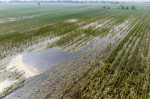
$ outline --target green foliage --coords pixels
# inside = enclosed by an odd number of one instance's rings
[[[94,71],[89,73],[87,77],[83,78],[81,82],[78,83],[78,86],[73,88],[72,92],[70,92],[70,97],[75,99],[82,98],[82,99],[87,98],[92,98],[90,99],[97,98],[95,99],[102,98],[112,98],[110,99],[118,98],[122,98],[126,99],[131,98],[146,99],[149,97],[150,85],[149,83],[150,79],[150,67],[149,62],[150,64],[149,56],[145,53],[149,53],[148,49],[150,44],[149,42],[150,36],[148,32],[148,31],[150,27],[148,21],[147,22],[148,18],[146,15],[129,33],[110,54],[106,60],[105,64],[102,64],[100,68],[95,68]]]
[[[139,24],[140,23],[136,24],[136,25],[127,35],[117,46],[117,47],[114,48],[114,49],[109,55],[105,61],[109,63],[112,63],[115,59],[115,58],[118,54],[119,51],[123,48],[124,44],[127,44],[125,43],[129,40],[130,36],[132,36],[135,31],[139,31],[137,30],[141,28],[140,26],[138,29]]]
[[[72,39],[80,35],[78,34],[80,33],[72,33],[68,35],[63,37],[59,40],[55,42],[57,46],[58,44],[58,46],[69,43],[69,41],[74,40]]]

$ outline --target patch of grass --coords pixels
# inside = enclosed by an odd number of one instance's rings
[[[75,99],[76,99],[82,98],[80,99],[89,98],[87,99],[99,98],[145,98],[149,97],[149,85],[147,82],[150,76],[149,75],[149,66],[150,68],[148,55],[143,55],[144,53],[149,52],[146,46],[149,48],[149,40],[150,34],[147,38],[149,28],[148,17],[144,17],[141,21],[123,40],[124,41],[119,43],[120,46],[117,46],[115,50],[118,50],[116,51],[112,51],[112,53],[117,53],[117,55],[110,54],[109,58],[110,57],[114,57],[116,60],[111,61],[109,64],[107,62],[103,63],[100,67],[96,67],[93,72],[90,72],[87,76],[82,78],[71,90],[65,98],[67,97]],[[146,48],[146,51],[145,51],[141,49]],[[134,44],[137,42],[137,45]],[[135,45],[135,50],[134,48]]]

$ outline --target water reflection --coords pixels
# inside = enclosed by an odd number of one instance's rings
[[[57,49],[49,49],[47,50],[46,50],[38,52],[27,53],[22,56],[22,60],[23,64],[25,64],[27,67],[35,72],[42,72],[54,66],[55,65],[59,64],[60,62],[64,62],[63,61],[68,59],[71,54],[68,53]]]

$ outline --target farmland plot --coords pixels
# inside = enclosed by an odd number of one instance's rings
[[[144,49],[149,50],[149,42],[148,44],[149,38],[149,25],[148,27],[149,14],[145,14],[142,18],[144,12],[140,9],[136,11],[124,11],[116,9],[118,5],[110,5],[112,8],[112,10],[106,10],[102,9],[103,4],[88,4],[84,5],[80,4],[75,5],[63,4],[54,4],[54,6],[49,7],[48,4],[41,6],[41,8],[34,9],[31,3],[32,12],[28,11],[26,5],[21,9],[26,14],[22,16],[21,12],[16,10],[17,8],[13,6],[18,16],[10,15],[6,12],[1,20],[6,20],[5,22],[1,22],[0,41],[0,73],[0,85],[3,85],[5,83],[6,86],[1,87],[0,97],[11,98],[56,98],[66,97],[75,98],[85,98],[91,96],[91,98],[96,97],[105,97],[105,93],[109,97],[116,97],[120,92],[124,92],[126,89],[122,89],[122,80],[121,76],[115,76],[127,72],[124,66],[119,66],[123,63],[127,65],[130,70],[130,68],[128,65],[131,61],[127,62],[127,58],[131,59],[137,49],[139,49],[136,54],[139,53],[137,57],[142,58],[141,63],[143,64],[147,64],[145,71],[148,78],[148,57],[148,52],[145,52]],[[38,52],[41,53],[47,52],[50,48],[56,48],[72,56],[65,61],[56,65],[56,64],[51,68],[47,68],[47,70],[43,72],[37,73],[33,73],[33,71],[22,64],[22,59],[24,55],[26,55]],[[78,85],[78,83],[73,86],[74,83],[80,81],[81,79],[84,83],[84,79],[88,79],[87,84],[84,88],[90,87],[94,90],[89,89],[88,95],[85,90],[75,90]],[[126,36],[110,54],[108,56],[103,62],[99,61],[99,58],[103,57],[110,48],[124,35]],[[115,82],[116,84],[119,78],[120,80],[120,89],[118,92],[118,87],[114,86]],[[91,82],[91,76],[92,74],[93,79],[99,79],[100,82],[95,81]],[[99,88],[99,83],[102,83],[100,89],[97,90],[93,89],[95,88]],[[11,17],[18,18],[10,22]],[[130,92],[131,88],[126,85],[127,89]],[[97,86],[93,88],[92,85],[90,84],[96,84]],[[93,93],[97,95],[91,95],[90,91],[95,92]],[[111,82],[105,84],[105,82],[112,80]],[[22,65],[26,68],[20,69]],[[56,6],[59,6],[59,9],[55,9]],[[130,28],[134,25],[136,26],[132,29]],[[126,33],[131,29],[131,31],[126,35]],[[134,68],[129,71],[133,72]],[[88,72],[92,72],[91,73],[90,77]],[[88,76],[84,78],[84,74]],[[115,88],[115,92],[111,91]],[[102,79],[98,77],[101,75]],[[138,24],[135,23],[139,20]],[[138,42],[144,42],[141,44]],[[149,86],[146,83],[145,86]],[[142,46],[138,48],[137,46]],[[129,86],[129,82],[125,81],[127,82]],[[111,96],[114,94],[116,96]],[[125,95],[129,96],[130,94]],[[70,8],[70,10],[66,9]],[[54,11],[58,11],[57,13]]]
[[[100,62],[101,66],[96,65],[96,66],[92,73],[88,74],[88,76],[82,79],[70,92],[70,94],[67,94],[66,97],[75,98],[146,98],[150,97],[149,95],[150,91],[149,86],[149,40],[150,37],[149,32],[149,14],[145,14],[138,23],[127,35],[108,56],[103,62]]]

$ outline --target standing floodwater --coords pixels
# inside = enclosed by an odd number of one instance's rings
[[[72,56],[68,53],[57,49],[50,49],[46,50],[37,52],[27,53],[22,56],[22,60],[23,64],[24,64],[30,69],[35,72],[41,72],[45,71],[50,68],[54,66],[55,65],[59,64],[59,63],[64,61],[65,60],[69,58],[69,56]]]

